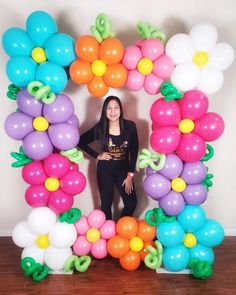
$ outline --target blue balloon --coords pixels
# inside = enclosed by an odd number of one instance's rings
[[[206,223],[203,228],[202,228],[197,232],[195,234],[196,237],[198,242],[199,243],[205,246],[210,247],[214,247],[218,245],[223,241],[224,237],[224,230],[220,223],[212,219],[207,219]]]
[[[195,247],[189,248],[190,254],[190,259],[195,258],[196,258],[202,261],[206,261],[211,264],[213,264],[214,260],[214,253],[212,249],[213,248],[206,247],[200,244],[197,244]]]
[[[21,87],[25,87],[30,82],[34,80],[35,80],[35,74],[37,65],[32,59],[32,58],[24,56],[15,56],[9,60],[6,66],[6,72],[8,77],[11,82],[17,86]]]
[[[181,225],[182,225],[186,232],[190,232],[192,233],[202,228],[204,225],[206,221],[206,216],[205,212],[203,208],[199,206],[190,205],[186,205],[184,209],[177,217],[177,219]]]
[[[46,85],[50,86],[53,93],[58,93],[63,91],[67,84],[67,75],[64,69],[60,65],[50,62],[47,62],[40,64],[36,72],[36,79]]]
[[[190,256],[189,251],[185,246],[181,245],[179,245],[179,246],[171,248],[164,249],[163,258],[163,264],[167,271],[176,272],[186,269],[188,265]]]
[[[42,46],[46,41],[49,37],[58,32],[57,24],[56,23],[52,17],[47,13],[43,11],[36,11],[32,13],[31,13],[27,19],[26,24],[26,30],[30,37],[36,46]]]
[[[174,247],[182,243],[183,239],[184,239],[185,233],[182,227],[181,226],[177,221],[172,221],[174,222],[165,222],[161,223],[158,227],[157,236],[158,240],[166,247]]]
[[[45,49],[48,60],[49,60],[58,64],[59,64],[64,67],[70,65],[75,58],[76,58],[74,49],[75,43],[73,39],[73,38],[66,34],[60,33],[58,33],[49,38],[45,44]]]
[[[2,44],[4,49],[8,55],[12,57],[12,56],[19,55],[30,56],[33,48],[34,48],[34,44],[33,43],[27,34],[23,29],[17,28],[9,28],[4,34],[2,40]]]

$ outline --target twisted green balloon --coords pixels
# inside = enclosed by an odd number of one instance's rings
[[[94,25],[90,27],[90,30],[91,32],[100,44],[104,39],[111,37],[113,37],[116,35],[111,31],[112,27],[112,23],[111,21],[105,14],[101,13],[96,17],[95,26]]]
[[[22,89],[21,88],[13,84],[11,84],[8,86],[7,97],[13,100],[16,100],[18,92]]]
[[[41,281],[42,280],[48,275],[49,269],[47,265],[41,265],[40,263],[36,263],[36,261],[31,257],[24,257],[21,261],[21,267],[24,271],[25,276],[32,276],[33,280],[37,282]]]
[[[145,215],[145,219],[148,224],[152,226],[158,226],[160,223],[165,222],[172,222],[177,219],[176,218],[175,216],[169,216],[165,215],[163,209],[159,208],[155,208],[151,210],[148,210]]]
[[[65,222],[69,224],[73,224],[75,222],[80,219],[81,215],[81,210],[77,208],[73,208],[69,210],[68,211],[63,213],[59,215],[59,218],[60,222]]]
[[[157,248],[158,249],[156,249],[150,245],[147,246],[147,249],[150,253],[147,254],[144,259],[144,262],[147,267],[152,269],[156,269],[160,267],[162,263],[163,255],[163,247],[161,243],[157,240],[156,239],[155,244]]]
[[[136,27],[136,29],[138,33],[143,39],[147,39],[154,38],[158,39],[163,43],[164,43],[166,39],[166,35],[156,27],[151,25],[148,23],[143,22],[139,22]]]
[[[205,155],[201,160],[203,162],[210,160],[214,155],[214,151],[213,147],[209,144],[207,144],[207,151]]]
[[[206,261],[202,261],[196,258],[194,258],[190,260],[188,267],[190,268],[192,275],[196,278],[203,279],[203,280],[207,279],[212,276],[213,273],[211,264],[208,264],[210,263]]]
[[[49,86],[44,86],[44,84],[38,81],[32,81],[27,85],[27,89],[28,93],[36,98],[36,99],[41,100],[42,100],[42,102],[46,104],[50,104],[54,102],[56,98],[56,95],[51,91],[51,87]]]
[[[157,171],[161,170],[164,166],[166,162],[166,156],[163,154],[156,153],[152,153],[146,149],[142,149],[141,153],[142,153],[138,158],[138,165],[140,169],[143,169],[149,166],[154,170]],[[156,161],[159,161],[158,165],[155,164]]]
[[[209,188],[213,186],[213,182],[211,180],[214,176],[213,174],[207,173],[206,176],[202,182],[202,183],[205,187],[208,192],[209,190]],[[208,167],[206,167],[207,171],[208,173]]]
[[[177,99],[181,99],[183,96],[183,94],[179,91],[178,90],[172,83],[168,82],[163,82],[160,88],[160,91],[163,96],[165,101],[169,101]]]
[[[68,258],[66,262],[65,261],[64,271],[67,272],[73,271],[75,269],[80,272],[84,272],[87,271],[90,265],[92,260],[90,256],[83,256],[79,257],[75,255],[72,255],[72,256]]]
[[[75,163],[78,164],[82,163],[82,162],[84,159],[83,153],[80,151],[76,149],[78,148],[72,148],[72,149],[65,151],[61,151],[60,154],[68,158],[70,161]]]
[[[31,162],[32,162],[32,158],[31,160],[24,152],[22,146],[19,149],[19,153],[15,152],[11,152],[10,154],[13,158],[17,160],[17,161],[11,164],[11,168],[12,167],[16,168],[21,167]]]

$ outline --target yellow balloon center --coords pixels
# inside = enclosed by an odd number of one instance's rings
[[[130,242],[130,249],[135,252],[138,252],[142,250],[143,248],[143,240],[142,242],[141,238],[137,237],[135,237],[131,239]]]
[[[40,47],[37,47],[33,49],[31,53],[31,55],[34,61],[38,63],[42,63],[46,61],[47,59],[46,54],[44,49]]]
[[[183,242],[186,247],[191,248],[195,246],[197,242],[197,240],[194,234],[190,233],[186,233],[188,234],[185,234],[184,241],[185,242]]]
[[[40,131],[44,131],[48,129],[49,125],[48,121],[43,117],[36,117],[33,121],[33,126],[35,130]]]
[[[60,184],[59,180],[56,178],[47,178],[44,184],[45,188],[49,191],[55,191],[59,188]]]
[[[95,228],[91,228],[87,231],[86,236],[87,240],[91,243],[93,243],[97,242],[100,238],[101,235],[99,230]]]
[[[38,236],[35,243],[36,243],[39,248],[44,249],[48,248],[50,245],[49,239],[48,238],[48,234],[46,234]]]
[[[179,130],[183,133],[189,133],[193,131],[194,127],[194,122],[192,120],[188,119],[184,119],[182,120],[181,120],[178,126]]]
[[[105,63],[101,60],[96,60],[92,63],[91,67],[92,73],[96,76],[100,77],[104,75],[106,71],[107,67]]]
[[[146,75],[150,74],[152,72],[153,68],[153,61],[152,63],[151,59],[147,58],[142,58],[138,63],[138,70],[141,74]]]
[[[208,53],[204,51],[197,51],[193,57],[192,61],[199,67],[201,68],[208,64],[209,56],[208,58]]]
[[[185,190],[186,186],[186,185],[185,181],[181,178],[174,178],[171,183],[171,186],[174,191],[179,192],[183,192]]]

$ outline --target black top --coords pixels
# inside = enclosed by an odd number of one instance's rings
[[[134,172],[136,164],[138,152],[138,139],[136,126],[134,122],[124,119],[124,134],[118,135],[113,135],[109,134],[107,141],[107,143],[103,145],[103,152],[108,152],[112,156],[112,160],[123,160],[128,161],[128,172]],[[84,151],[94,158],[98,158],[96,157],[100,154],[89,146],[90,143],[96,140],[101,140],[99,137],[99,125],[98,122],[95,126],[82,135],[81,134],[80,140],[78,146]]]

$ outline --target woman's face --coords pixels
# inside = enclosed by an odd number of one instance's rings
[[[120,113],[121,115],[120,107],[116,100],[111,100],[108,104],[106,112],[106,115],[108,119],[109,120],[113,122],[119,121]]]

